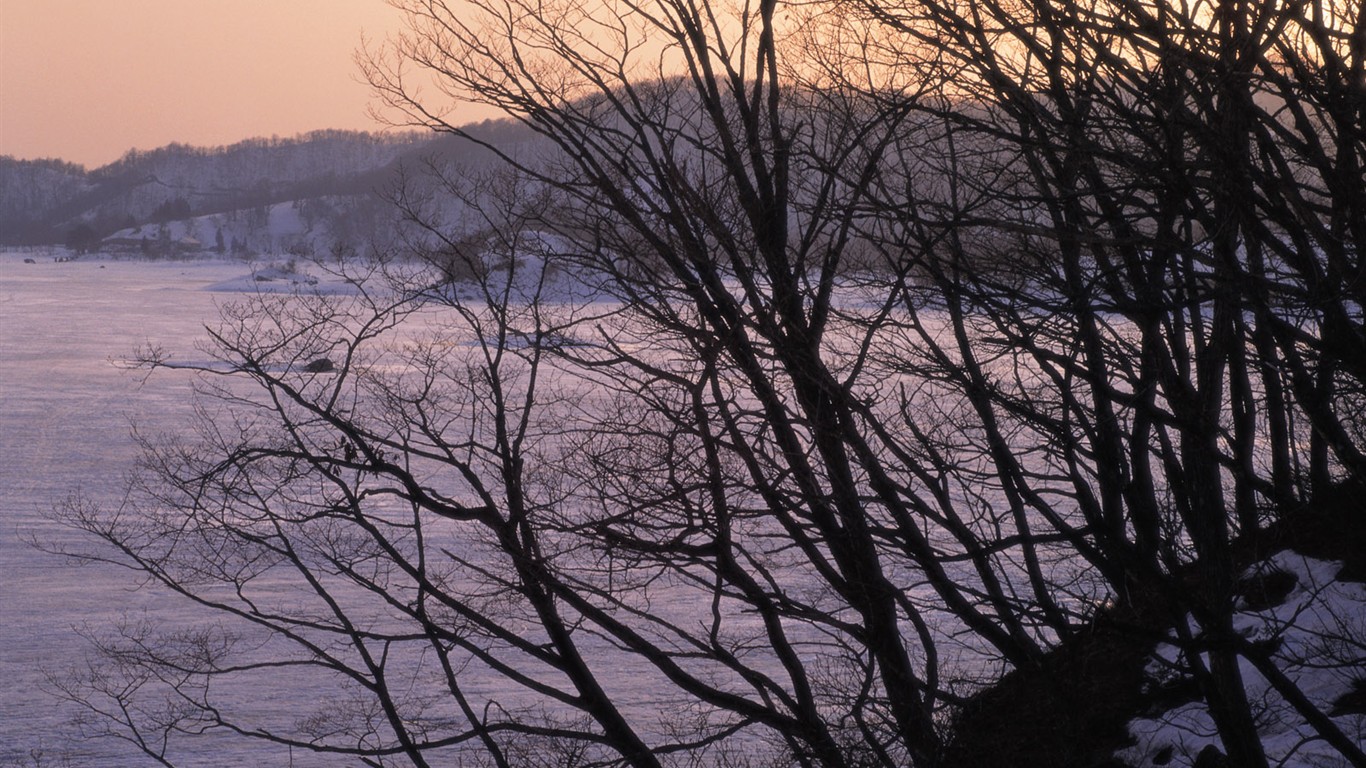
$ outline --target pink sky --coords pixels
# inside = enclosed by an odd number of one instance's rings
[[[174,142],[202,145],[227,144],[254,136],[287,136],[322,128],[379,129],[366,110],[373,101],[352,60],[364,36],[378,42],[400,26],[400,14],[380,0],[0,0],[0,154],[23,158],[56,157],[94,167],[115,160],[131,148],[150,149]]]

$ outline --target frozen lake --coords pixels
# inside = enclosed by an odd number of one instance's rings
[[[92,259],[56,263],[50,255],[5,252],[0,255],[0,400],[3,404],[0,444],[6,460],[0,463],[0,618],[0,768],[69,764],[129,768],[156,764],[131,746],[112,739],[86,739],[72,723],[75,708],[49,694],[48,677],[88,667],[90,645],[80,632],[102,634],[123,621],[195,622],[184,600],[153,587],[139,587],[135,574],[110,565],[78,565],[41,548],[87,548],[90,540],[53,520],[53,510],[74,493],[109,508],[119,505],[127,474],[139,456],[132,429],[148,434],[183,432],[193,414],[193,372],[162,370],[149,378],[123,363],[138,348],[150,344],[169,350],[173,361],[204,361],[195,344],[217,318],[219,307],[259,284],[252,274],[260,265],[224,261],[156,262]],[[192,766],[281,765],[336,765],[346,762],[223,737],[180,740],[173,753]],[[251,692],[252,705],[288,719],[299,707],[288,696],[324,701],[329,691],[307,689],[303,680]],[[651,698],[656,692],[627,674],[613,681],[622,700]],[[477,693],[491,681],[473,681],[468,686]]]
[[[81,741],[65,725],[72,713],[42,691],[45,671],[58,672],[82,664],[86,645],[74,629],[86,625],[99,630],[124,617],[170,610],[164,595],[136,589],[128,574],[111,567],[80,567],[30,546],[31,539],[57,546],[77,535],[49,520],[52,507],[76,491],[102,503],[118,503],[123,478],[137,455],[130,432],[133,425],[153,431],[175,430],[191,411],[189,376],[163,371],[149,381],[121,367],[118,360],[150,340],[187,354],[220,303],[233,297],[221,290],[246,283],[253,266],[240,262],[146,262],[89,260],[55,263],[50,255],[6,252],[0,258],[0,464],[0,714],[0,766],[43,764],[122,766],[150,765],[149,761],[111,741]],[[220,753],[210,764],[248,764]]]
[[[91,259],[63,262],[39,253],[4,253],[0,255],[0,400],[3,404],[0,444],[6,460],[0,463],[0,618],[0,768],[62,764],[122,768],[156,764],[131,746],[112,739],[86,739],[72,723],[75,708],[49,694],[49,677],[89,667],[90,644],[80,633],[105,634],[122,621],[196,622],[184,600],[153,587],[139,587],[135,574],[103,563],[82,566],[42,549],[87,549],[88,537],[55,522],[52,511],[75,493],[107,508],[116,508],[139,454],[132,429],[150,434],[183,432],[193,414],[193,372],[162,370],[149,378],[123,361],[149,343],[168,350],[174,361],[205,361],[195,346],[224,303],[235,301],[254,286],[289,289],[285,277],[263,269],[258,274],[276,276],[268,285],[253,278],[260,265],[220,261],[156,262]],[[180,740],[174,752],[187,765],[338,765],[339,760],[223,737]],[[285,719],[298,715],[298,696],[316,703],[335,691],[308,689],[305,681],[290,680],[288,684],[254,689],[248,697],[255,708]],[[650,698],[655,692],[626,674],[613,682],[623,700]],[[488,688],[489,681],[473,681],[471,691]]]
[[[32,545],[80,548],[86,538],[53,522],[52,510],[75,492],[105,506],[118,505],[126,474],[139,455],[130,431],[182,432],[193,411],[191,372],[163,370],[149,380],[120,361],[148,342],[166,348],[176,360],[205,360],[194,348],[222,304],[240,298],[238,291],[258,284],[253,265],[240,262],[148,262],[89,260],[59,263],[38,254],[0,253],[0,465],[0,698],[0,768],[59,765],[136,768],[155,764],[130,746],[108,739],[84,740],[70,722],[76,711],[45,692],[47,677],[87,666],[88,645],[80,630],[100,633],[122,621],[146,618],[196,621],[183,602],[153,588],[139,588],[131,573],[109,566],[79,566]],[[208,737],[181,741],[176,753],[188,766],[329,766],[345,763],[334,758],[297,754],[238,739]],[[293,679],[251,690],[250,703],[270,717],[293,718],[302,702],[322,702],[336,692]],[[642,711],[669,708],[645,668],[636,670],[604,645],[600,658],[616,664],[608,682],[618,700],[640,702]],[[659,591],[655,609],[680,618],[696,608],[681,592]],[[470,680],[469,691],[492,698],[506,697],[498,679]],[[1149,745],[1166,743],[1161,723],[1138,723]],[[1299,750],[1299,729],[1271,735]],[[1325,707],[1343,688],[1315,685],[1329,692],[1320,694]],[[1359,614],[1360,590],[1342,615]],[[242,700],[239,687],[229,687],[227,700]],[[1144,746],[1132,754],[1143,759],[1154,750]],[[1210,732],[1202,720],[1186,730]],[[1327,568],[1310,563],[1300,569]]]

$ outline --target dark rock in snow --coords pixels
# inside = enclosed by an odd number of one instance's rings
[[[1255,611],[1265,610],[1283,604],[1298,583],[1295,576],[1283,570],[1270,569],[1255,574],[1238,582],[1236,589],[1243,609]]]
[[[335,370],[335,364],[328,358],[323,357],[312,360],[304,367],[304,371],[310,373],[318,373],[331,372]]]
[[[1332,704],[1331,715],[1336,716],[1351,714],[1366,715],[1366,678],[1361,678],[1353,681],[1351,690],[1337,698]]]
[[[1207,745],[1197,756],[1192,768],[1228,768],[1229,764],[1227,757],[1214,745]]]

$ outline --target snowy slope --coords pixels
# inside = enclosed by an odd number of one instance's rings
[[[1244,572],[1244,580],[1280,579],[1290,590],[1278,604],[1263,606],[1244,605],[1234,625],[1249,640],[1279,644],[1272,658],[1317,709],[1331,714],[1333,723],[1356,744],[1366,744],[1366,715],[1357,707],[1334,707],[1366,681],[1366,584],[1336,580],[1342,564],[1311,558],[1286,550]],[[1250,662],[1243,660],[1241,671],[1256,713],[1269,764],[1289,768],[1320,768],[1349,765],[1268,683]],[[1137,743],[1117,756],[1131,766],[1195,766],[1203,750],[1222,747],[1206,704],[1197,700],[1129,723]],[[1148,677],[1157,685],[1180,685],[1185,666],[1180,653],[1172,644],[1161,644],[1149,662]]]

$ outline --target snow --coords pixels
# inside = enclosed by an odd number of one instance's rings
[[[1277,665],[1321,711],[1331,710],[1333,702],[1350,690],[1354,680],[1366,677],[1366,585],[1334,580],[1340,568],[1339,563],[1314,559],[1286,550],[1247,570],[1245,578],[1280,570],[1293,576],[1297,582],[1283,603],[1263,610],[1244,609],[1235,617],[1235,628],[1250,640],[1280,640],[1274,659]],[[1245,659],[1240,668],[1257,716],[1263,745],[1271,765],[1289,768],[1349,765],[1329,746],[1274,692],[1261,674]],[[1179,706],[1160,714],[1132,721],[1128,727],[1138,743],[1117,756],[1132,766],[1168,765],[1177,768],[1193,766],[1201,750],[1210,745],[1223,747],[1207,708],[1200,701]],[[1181,662],[1180,650],[1169,643],[1158,646],[1149,667],[1150,678],[1170,677]],[[1331,719],[1350,738],[1366,744],[1366,715],[1344,713]],[[1350,635],[1356,643],[1342,641]]]
[[[0,680],[0,764],[9,764],[40,748],[54,758],[64,718],[42,693],[44,669],[56,670],[80,661],[84,648],[71,629],[87,622],[102,624],[115,620],[123,607],[134,612],[149,606],[147,592],[129,592],[122,576],[106,568],[71,569],[61,559],[41,553],[27,543],[31,538],[53,546],[71,541],[74,535],[50,521],[50,509],[78,488],[100,502],[111,502],[136,451],[128,432],[130,421],[160,429],[187,412],[187,381],[168,377],[146,388],[113,361],[153,337],[189,340],[214,309],[214,296],[197,288],[241,270],[241,264],[134,263],[77,261],[57,263],[46,257],[25,265],[26,253],[0,256],[0,366],[4,405],[0,414],[0,566],[6,582],[0,590]],[[77,763],[118,765],[109,754],[77,753]]]
[[[60,745],[66,715],[42,695],[43,672],[81,663],[85,649],[72,626],[108,626],[127,613],[154,616],[179,607],[151,589],[131,590],[126,575],[107,567],[74,568],[25,544],[30,538],[56,545],[72,539],[72,533],[53,524],[47,512],[67,494],[79,488],[97,501],[116,503],[122,476],[137,455],[129,433],[130,422],[152,431],[176,429],[190,413],[189,376],[170,371],[146,381],[120,367],[118,359],[151,340],[189,351],[220,303],[250,292],[338,292],[348,287],[309,265],[282,257],[262,260],[126,261],[84,258],[62,263],[30,253],[0,254],[0,450],[7,459],[0,463],[0,571],[7,578],[0,594],[0,681],[0,766],[26,758],[32,750]],[[1236,627],[1251,638],[1281,637],[1278,662],[1317,706],[1327,709],[1366,669],[1362,651],[1330,642],[1344,621],[1357,637],[1366,639],[1366,585],[1334,581],[1338,565],[1284,551],[1256,568],[1282,570],[1296,577],[1296,586],[1284,603],[1262,610],[1244,610]],[[1189,704],[1129,724],[1138,744],[1119,755],[1133,766],[1150,766],[1170,748],[1170,766],[1192,766],[1203,747],[1220,743],[1204,706]],[[1249,666],[1242,670],[1262,714],[1265,744],[1273,763],[1296,768],[1342,764],[1299,718],[1274,697],[1264,697],[1266,682]],[[578,276],[559,273],[540,283],[544,252],[558,248],[549,236],[536,238],[511,277],[514,292],[592,300],[592,287]],[[106,745],[81,744],[70,756],[74,763],[110,766],[147,764]],[[262,764],[253,757],[211,743],[202,747],[226,764]],[[1334,722],[1352,738],[1366,741],[1366,716],[1338,715]],[[1150,669],[1158,676],[1180,660],[1174,645],[1159,647]],[[628,695],[646,697],[649,690],[629,690]],[[565,337],[557,343],[586,343]]]
[[[298,202],[284,202],[256,209],[204,215],[157,224],[149,223],[118,230],[103,239],[101,249],[112,251],[169,246],[187,252],[207,253],[218,247],[220,234],[225,248],[236,242],[254,251],[272,252],[292,249],[324,253],[332,246],[334,239],[325,222],[306,222]]]
[[[248,272],[204,286],[203,290],[222,293],[300,293],[326,295],[353,294],[357,291],[354,285],[334,276],[322,274],[306,265],[290,260],[273,262],[265,265],[251,264]]]
[[[51,510],[73,492],[104,505],[118,504],[124,474],[132,469],[138,451],[130,433],[133,424],[152,435],[181,429],[192,413],[191,374],[168,371],[146,379],[121,361],[149,342],[191,354],[222,303],[240,298],[223,290],[285,286],[285,281],[257,282],[252,277],[272,267],[235,260],[137,261],[87,257],[56,263],[58,252],[0,253],[0,457],[0,618],[0,766],[32,764],[34,753],[43,753],[43,764],[142,766],[149,763],[116,742],[75,740],[67,722],[72,713],[44,693],[46,672],[57,674],[84,663],[87,645],[73,630],[85,626],[104,632],[124,618],[176,620],[184,615],[185,604],[135,582],[121,569],[95,565],[81,567],[31,546],[79,546],[85,538],[53,522]],[[250,755],[210,738],[201,747],[221,765],[280,765],[285,761]]]

